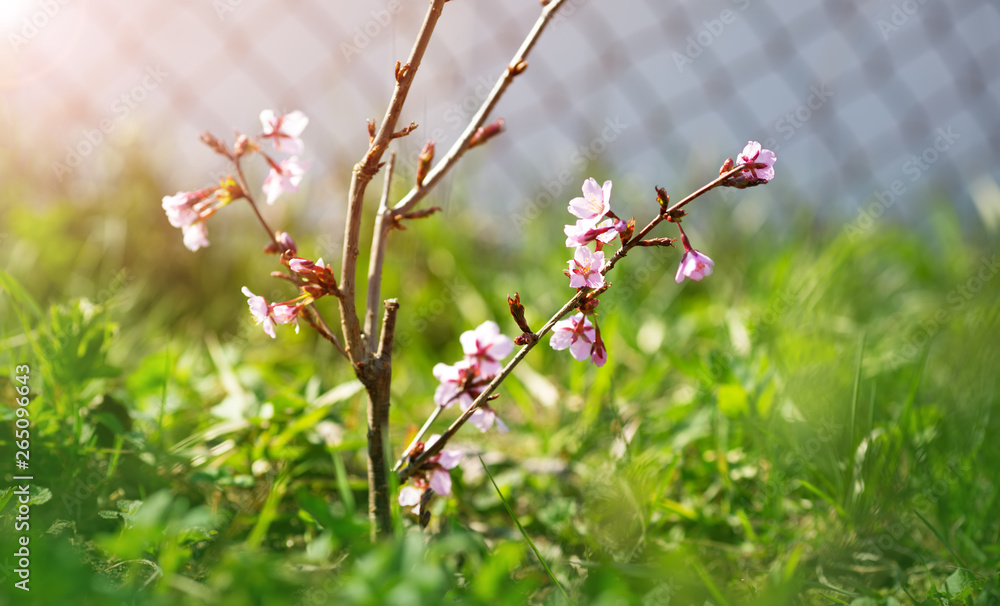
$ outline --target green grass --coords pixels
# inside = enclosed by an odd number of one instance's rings
[[[618,266],[599,308],[610,359],[600,371],[542,345],[502,388],[495,406],[513,430],[507,435],[463,429],[455,444],[470,453],[454,474],[454,496],[435,499],[426,535],[407,512],[398,512],[396,535],[375,546],[368,542],[363,396],[341,359],[315,335],[279,327],[276,342],[252,325],[240,286],[274,297],[290,292],[267,276],[275,261],[259,253],[261,239],[250,213],[234,204],[209,226],[213,247],[191,255],[161,214],[158,199],[177,190],[133,166],[110,198],[69,202],[57,194],[45,210],[30,210],[12,185],[2,196],[2,361],[0,425],[14,427],[15,365],[31,365],[31,594],[21,594],[6,569],[0,596],[36,604],[286,604],[563,603],[600,604],[963,604],[1000,604],[1000,449],[995,448],[1000,359],[1000,280],[989,274],[997,239],[975,226],[960,226],[946,200],[928,200],[923,221],[905,228],[887,218],[854,239],[838,223],[816,226],[796,214],[768,221],[753,235],[731,223],[728,202],[697,203],[686,223],[700,236],[694,244],[716,259],[716,273],[701,283],[674,284],[678,251],[645,249]],[[393,234],[383,295],[401,298],[390,436],[397,454],[433,407],[433,364],[460,358],[459,334],[490,318],[514,335],[505,295],[518,291],[536,328],[573,293],[564,283],[563,208],[547,208],[524,234],[514,234],[509,216],[480,217],[460,207],[455,194],[446,213]],[[0,554],[14,553],[17,498],[0,491]],[[304,256],[321,247],[323,218],[290,224]],[[615,200],[642,220],[654,198],[622,188]],[[12,431],[0,431],[0,457],[6,477],[14,476]],[[335,309],[321,308],[334,325]]]

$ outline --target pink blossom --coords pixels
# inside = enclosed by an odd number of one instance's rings
[[[415,507],[414,513],[419,514],[419,505],[423,490],[415,486],[404,486],[400,491],[398,497],[398,502],[401,507]]]
[[[567,247],[577,247],[584,246],[596,240],[600,240],[605,243],[611,242],[618,234],[616,227],[615,221],[611,219],[606,220],[596,225],[588,220],[581,219],[574,225],[565,225],[564,232],[567,238],[565,243]]]
[[[269,305],[263,296],[254,295],[247,287],[242,287],[242,293],[248,297],[248,304],[252,315],[258,325],[263,325],[264,332],[273,338],[277,338],[274,328],[275,324],[285,324],[295,321],[297,334],[299,329],[298,322],[298,314],[301,308],[297,305],[289,305],[288,303],[274,304]]]
[[[432,372],[441,383],[437,388],[435,392],[434,400],[438,405],[446,408],[458,401],[465,410],[482,391],[483,383],[477,380],[480,370],[466,359],[451,366],[441,363],[435,365]]]
[[[303,149],[303,143],[299,137],[310,120],[300,111],[296,110],[278,117],[273,110],[263,110],[260,115],[263,128],[262,137],[271,139],[276,151],[294,154],[301,153]]]
[[[204,221],[201,220],[182,227],[183,241],[185,247],[192,251],[196,251],[200,248],[211,245],[207,238],[207,230]]]
[[[604,278],[601,272],[605,259],[603,251],[592,252],[586,247],[577,247],[573,260],[569,260],[570,282],[569,286],[573,288],[587,287],[592,288],[600,288],[604,283]]]
[[[757,168],[751,167],[743,171],[740,176],[740,180],[747,185],[753,185],[766,183],[775,177],[773,165],[776,161],[776,156],[774,152],[766,149],[762,149],[760,143],[753,141],[749,141],[738,158],[738,164],[750,164],[761,163],[767,165],[763,168]]]
[[[413,486],[402,487],[398,496],[398,503],[403,507],[413,507],[413,513],[420,514],[419,507],[424,493],[428,490],[440,495],[447,495],[451,493],[452,482],[449,471],[458,465],[463,455],[460,451],[443,449],[433,456],[412,476]],[[426,444],[427,449],[441,437],[437,435],[432,435]]]
[[[297,335],[299,332],[298,314],[301,308],[302,307],[295,305],[280,304],[272,307],[272,315],[275,321],[279,324],[287,324],[294,321],[295,323],[295,331]]]
[[[698,251],[693,249],[689,249],[685,251],[675,277],[676,283],[681,283],[685,277],[698,281],[713,273],[714,263],[709,257]]]
[[[471,416],[468,420],[482,432],[485,432],[496,424],[498,432],[505,433],[509,431],[508,427],[497,415],[495,410],[484,402]],[[466,406],[462,411],[469,410]]]
[[[493,321],[486,321],[473,331],[466,331],[459,337],[465,355],[465,359],[473,365],[478,366],[481,374],[486,375],[494,374],[500,370],[501,366],[500,361],[512,352],[514,345],[510,338],[500,333],[500,327]]]
[[[585,360],[590,356],[595,339],[595,329],[589,319],[582,313],[577,313],[573,317],[560,321],[554,325],[550,345],[555,350],[563,350],[569,348],[572,356],[577,360]]]
[[[276,166],[272,165],[271,170],[265,179],[263,186],[263,190],[266,195],[267,204],[272,204],[282,194],[287,192],[293,193],[298,191],[298,186],[310,164],[308,161],[303,162],[299,160],[297,156],[290,156]]]
[[[179,192],[172,196],[165,196],[162,200],[162,206],[171,225],[182,229],[184,244],[190,250],[195,251],[210,244],[207,238],[207,230],[203,222],[215,212],[213,206],[217,201],[213,195],[217,190],[213,188],[206,188],[192,192]]]
[[[205,189],[195,192],[179,192],[173,196],[165,196],[162,200],[162,207],[166,213],[168,220],[172,226],[180,228],[190,225],[199,219],[199,213],[194,209],[194,205],[208,197],[211,193],[212,189]]]
[[[601,188],[595,179],[589,177],[583,184],[582,189],[583,197],[578,197],[571,200],[568,207],[569,212],[580,219],[588,222],[592,225],[597,223],[610,209],[610,197],[613,183],[608,179]]]
[[[248,297],[248,303],[250,311],[255,320],[256,324],[263,325],[264,332],[273,338],[276,338],[274,327],[274,319],[272,315],[271,309],[266,300],[263,296],[254,295],[245,285],[242,289],[243,294]]]

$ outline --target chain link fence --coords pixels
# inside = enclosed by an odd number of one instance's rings
[[[449,179],[434,204],[462,195],[509,210],[516,226],[519,209],[563,202],[577,193],[591,162],[606,168],[594,177],[622,179],[648,193],[656,183],[675,190],[704,181],[725,157],[737,154],[749,138],[778,151],[778,176],[820,212],[894,206],[937,184],[963,209],[998,207],[996,158],[1000,155],[1000,16],[997,3],[984,1],[900,0],[861,1],[717,0],[708,2],[653,0],[569,0],[531,55],[528,68],[500,104],[494,117],[505,117],[508,132],[468,158],[475,169]],[[302,109],[312,120],[304,138],[314,161],[314,191],[342,201],[342,186],[367,144],[366,119],[381,118],[391,90],[393,63],[407,56],[427,2],[380,0],[360,3],[313,0],[180,0],[168,3],[130,3],[119,0],[4,0],[0,23],[6,43],[0,52],[2,114],[9,141],[29,142],[34,158],[52,167],[54,179],[112,179],[129,144],[143,146],[178,190],[199,187],[222,166],[196,139],[200,132],[256,131],[261,108]],[[537,1],[449,1],[402,119],[421,126],[399,146],[404,174],[428,137],[446,150],[490,88],[539,13]],[[16,171],[18,160],[10,154],[4,163]]]

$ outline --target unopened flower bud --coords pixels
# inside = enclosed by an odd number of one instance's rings
[[[642,241],[638,243],[638,246],[647,247],[662,247],[673,246],[676,239],[674,238],[651,238]]]
[[[498,118],[496,121],[490,124],[479,128],[470,140],[469,149],[482,144],[499,134],[505,129],[505,122],[503,118]]]
[[[732,158],[727,158],[720,168],[719,174],[722,175],[730,171],[734,168],[734,162]]]
[[[670,198],[668,194],[664,188],[656,187],[657,196],[657,200],[660,206],[664,208],[669,207]]]
[[[416,182],[418,187],[422,187],[425,177],[429,171],[435,155],[435,145],[433,141],[428,141],[421,152],[418,159],[419,161],[416,176]]]
[[[275,233],[275,240],[268,243],[263,251],[267,254],[280,254],[289,253],[294,256],[297,251],[296,244],[287,232],[279,231]]]
[[[509,296],[507,299],[511,315],[523,333],[533,333],[525,319],[525,309],[520,300],[519,293],[516,292],[513,298]]]
[[[586,315],[590,315],[595,311],[599,304],[599,300],[595,297],[587,297],[578,307],[579,311]]]
[[[521,61],[514,65],[509,68],[512,74],[512,75],[516,76],[521,74],[528,67],[528,63],[525,61]]]
[[[233,146],[233,153],[235,158],[238,158],[254,150],[256,147],[248,136],[244,134],[239,134]]]
[[[228,158],[231,158],[229,151],[223,142],[207,131],[200,136],[200,140],[214,151]]]
[[[621,240],[623,245],[627,243],[631,238],[634,232],[635,226],[635,219],[633,216],[628,222],[620,221],[616,224],[616,228],[619,232]]]

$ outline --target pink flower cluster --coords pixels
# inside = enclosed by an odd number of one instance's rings
[[[162,206],[171,225],[182,229],[184,246],[193,252],[209,245],[205,221],[232,199],[219,195],[224,189],[208,188],[192,192],[179,192],[172,196],[165,196],[162,200]]]
[[[449,471],[458,465],[462,456],[460,451],[443,449],[435,455],[429,458],[411,477],[413,481],[413,486],[405,486],[399,491],[398,502],[401,507],[412,507],[413,514],[421,514],[421,504],[424,499],[424,495],[429,491],[443,496],[450,494],[452,482]],[[432,435],[426,444],[420,442],[413,448],[413,454],[418,455],[439,440],[440,435]]]
[[[631,235],[633,224],[619,219],[610,209],[612,183],[609,179],[601,187],[594,178],[588,178],[582,185],[583,196],[571,199],[567,210],[578,219],[574,225],[565,225],[566,247],[575,248],[573,257],[568,263],[566,274],[570,278],[569,286],[573,288],[599,289],[605,285],[603,273],[606,261],[603,246],[612,242],[618,237],[625,243]],[[569,349],[572,356],[578,360],[590,359],[599,367],[607,361],[607,352],[600,335],[599,327],[582,311],[571,318],[559,322],[554,326],[550,345],[557,350]],[[595,243],[595,251],[588,247],[591,242]],[[592,306],[588,313],[592,314]]]
[[[287,234],[279,232],[279,238],[286,247],[281,261],[288,266],[293,275],[287,277],[299,285],[300,295],[294,299],[280,303],[268,304],[264,296],[254,295],[246,286],[241,290],[248,298],[248,304],[252,315],[258,325],[262,325],[264,332],[276,339],[275,324],[285,324],[295,322],[296,334],[299,330],[298,318],[304,307],[327,295],[340,295],[332,269],[326,266],[321,258],[315,262],[296,256],[295,244]]]
[[[193,251],[209,245],[205,223],[218,209],[235,200],[248,196],[231,176],[223,179],[218,188],[207,188],[191,192],[179,192],[172,196],[164,196],[162,206],[171,225],[182,229],[185,247]],[[296,191],[310,163],[299,160],[295,154],[278,162],[263,151],[259,143],[243,135],[239,135],[233,149],[229,150],[216,138],[206,133],[201,139],[217,152],[238,163],[244,154],[255,152],[262,154],[271,168],[262,186],[268,204],[273,204],[281,194]],[[300,110],[277,116],[272,110],[265,110],[259,115],[264,129],[259,139],[271,139],[277,152],[301,153],[304,145],[299,137],[309,120]]]
[[[501,360],[513,351],[514,344],[510,338],[500,333],[499,327],[495,322],[487,321],[473,331],[467,331],[461,335],[460,339],[465,357],[455,365],[437,364],[433,369],[433,374],[441,383],[436,389],[434,399],[439,406],[446,408],[458,402],[463,412],[469,409],[475,400],[485,389],[501,369]],[[484,432],[495,424],[500,432],[507,432],[508,428],[488,404],[484,403],[472,414],[469,421]]]
[[[584,313],[580,312],[569,318],[558,322],[554,325],[550,345],[555,350],[563,350],[568,348],[574,359],[581,361],[585,360],[589,357],[594,364],[599,367],[603,366],[607,360],[607,352],[598,328]]]

